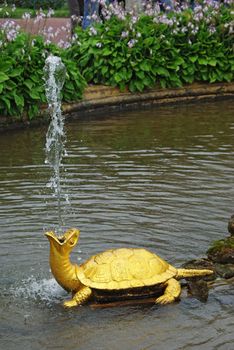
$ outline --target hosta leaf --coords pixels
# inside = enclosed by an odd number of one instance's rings
[[[199,64],[203,65],[207,65],[208,63],[207,59],[205,58],[198,58],[198,60]]]
[[[157,74],[167,77],[171,76],[170,75],[167,69],[163,67],[155,67],[154,69]]]
[[[23,107],[24,105],[24,97],[21,95],[16,95],[15,93],[14,98],[15,102],[18,107]]]
[[[148,62],[144,60],[140,65],[140,69],[142,69],[144,71],[149,72],[151,67],[151,66]]]
[[[28,87],[29,90],[31,90],[34,84],[34,82],[29,79],[27,79],[24,81],[24,85]]]
[[[32,90],[32,91],[29,92],[30,97],[33,99],[39,100],[40,98],[40,96],[37,91]]]
[[[23,67],[21,68],[17,68],[12,70],[9,74],[10,77],[14,77],[19,76],[21,75],[24,69]]]
[[[1,97],[1,98],[5,103],[7,107],[8,111],[9,111],[11,107],[10,100],[5,97]]]
[[[193,55],[195,56],[190,56],[189,59],[192,63],[196,62],[198,58],[198,55]]]
[[[9,76],[2,72],[0,72],[0,83],[8,80],[9,78]]]
[[[208,62],[208,64],[212,66],[216,66],[217,62],[217,60],[215,59],[209,59]]]

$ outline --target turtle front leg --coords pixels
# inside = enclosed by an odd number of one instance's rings
[[[157,298],[155,302],[159,304],[166,304],[174,302],[180,295],[181,293],[181,288],[180,284],[176,279],[172,278],[166,282],[167,287],[166,288],[163,295],[158,298]]]
[[[85,286],[82,286],[79,291],[75,293],[72,299],[64,302],[63,305],[68,308],[80,305],[87,301],[90,297],[92,293],[92,291],[89,287]]]

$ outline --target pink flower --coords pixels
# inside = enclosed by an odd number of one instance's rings
[[[71,45],[71,43],[63,40],[61,40],[58,42],[58,46],[61,48],[64,48],[65,49],[70,47]]]
[[[128,47],[131,48],[134,46],[137,41],[138,40],[132,39],[128,42]]]
[[[50,8],[49,9],[47,15],[48,18],[54,15],[54,10]]]
[[[94,27],[90,27],[89,32],[89,33],[92,37],[92,35],[97,35],[97,31]]]
[[[23,19],[27,20],[31,18],[31,17],[30,13],[26,13],[28,12],[24,13],[22,16],[22,20]]]
[[[124,31],[121,33],[121,37],[124,38],[128,37],[129,33],[128,31]]]

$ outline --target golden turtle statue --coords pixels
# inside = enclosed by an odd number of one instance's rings
[[[98,298],[98,295],[111,296],[126,298],[132,297],[136,298],[148,292],[151,293],[159,290],[162,295],[156,298],[155,302],[161,304],[171,303],[180,297],[181,287],[177,279],[188,277],[211,275],[214,272],[210,270],[182,269],[177,269],[156,255],[144,249],[138,248],[124,248],[108,250],[93,256],[85,262],[79,266],[70,262],[70,252],[78,242],[79,234],[79,230],[73,228],[68,230],[62,237],[57,237],[53,231],[45,233],[50,242],[50,264],[52,273],[59,284],[66,290],[73,293],[73,299],[64,302],[64,307],[71,307],[79,305],[87,301],[93,296]]]

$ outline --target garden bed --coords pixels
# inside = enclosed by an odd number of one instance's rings
[[[26,19],[24,32],[12,21],[5,22],[0,29],[0,112],[2,125],[19,125],[39,123],[46,120],[44,106],[46,105],[45,82],[46,78],[44,70],[46,58],[50,55],[59,56],[66,68],[66,76],[61,95],[65,113],[96,113],[104,110],[131,109],[141,106],[193,101],[233,96],[234,68],[233,33],[233,22],[234,8],[232,3],[228,0],[223,4],[207,0],[201,5],[197,2],[194,8],[179,6],[172,11],[162,10],[156,5],[152,7],[146,6],[145,11],[139,14],[127,12],[116,4],[102,6],[102,20],[96,15],[91,25],[84,30],[79,25],[75,30],[73,37],[68,40],[53,44],[61,35],[60,28],[56,31],[46,26],[47,16],[40,12],[36,20]],[[38,30],[40,35],[34,35]]]

